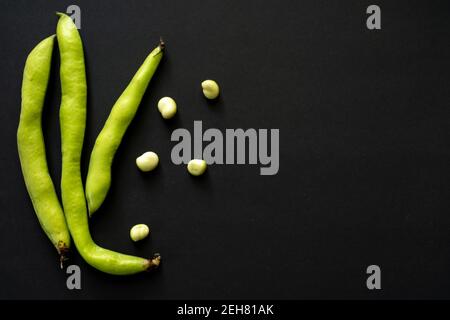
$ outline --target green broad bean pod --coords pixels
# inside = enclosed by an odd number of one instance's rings
[[[62,178],[61,182],[62,200],[68,226],[74,242],[80,254],[88,264],[103,272],[116,275],[128,275],[158,267],[161,258],[156,254],[151,260],[119,253],[99,247],[93,240],[89,231],[87,211],[80,168],[80,160],[83,144],[86,120],[86,98],[87,92],[83,46],[79,33],[70,17],[59,12],[59,19],[57,27],[57,37],[60,51],[61,61],[60,71],[62,98],[60,110],[60,117],[62,153]]]
[[[48,170],[45,147],[42,129],[42,115],[49,78],[55,36],[53,35],[42,41],[32,50],[27,59],[24,70],[22,86],[22,100],[20,118],[17,134],[17,142],[20,162],[26,187],[32,202],[35,211],[42,228],[57,250],[63,263],[70,245],[70,236],[61,205],[56,194],[54,185]]]
[[[129,125],[137,112],[140,103],[148,85],[158,66],[163,56],[164,48],[164,44],[161,40],[160,43],[147,57],[144,62],[138,70],[127,87],[115,103],[103,128],[97,138],[90,159],[88,173],[86,183],[86,196],[90,216],[97,211],[105,199],[109,190],[111,183],[111,166],[116,152]]]

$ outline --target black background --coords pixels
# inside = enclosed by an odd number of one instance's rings
[[[0,12],[1,116],[0,191],[0,299],[95,298],[207,299],[220,298],[286,299],[319,298],[450,298],[450,123],[449,66],[450,4],[446,1],[376,1],[382,12],[382,30],[370,31],[366,28],[366,9],[373,1],[189,1],[2,1]],[[94,240],[108,248],[144,256],[160,251],[164,264],[156,273],[125,277],[104,275],[85,264],[75,251],[71,261],[82,269],[82,291],[69,291],[66,287],[66,273],[59,268],[55,251],[38,225],[21,176],[15,137],[19,117],[21,77],[26,56],[38,41],[55,32],[56,11],[64,11],[70,3],[81,6],[81,34],[85,48],[89,96],[83,170],[85,175],[91,148],[113,104],[143,60],[163,35],[168,51],[118,151],[113,166],[113,183],[107,199],[90,223]],[[197,180],[188,175],[184,166],[172,165],[170,133],[179,126],[192,130],[194,120],[203,120],[203,128],[280,128],[280,172],[274,176],[259,176],[259,165],[210,165],[207,175]],[[61,162],[58,112],[60,100],[59,59],[56,51],[44,118],[44,127],[50,171],[59,190]],[[148,149],[160,154],[160,168],[148,175],[136,170],[135,158]],[[160,117],[155,104],[163,95],[175,98],[180,109],[176,118],[167,122]],[[219,101],[211,105],[201,95],[200,82],[207,78],[217,79],[223,92]],[[369,291],[366,287],[366,266],[377,263],[382,269],[382,291]],[[136,245],[129,240],[129,228],[136,223],[147,223],[152,229],[151,237]]]

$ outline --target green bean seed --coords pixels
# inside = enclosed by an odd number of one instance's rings
[[[62,262],[70,244],[70,237],[63,211],[56,194],[54,185],[50,176],[46,159],[46,154],[41,122],[44,103],[49,77],[54,41],[54,34],[42,41],[32,50],[27,59],[24,70],[22,88],[22,102],[19,126],[17,133],[18,152],[25,183],[35,211],[41,226],[59,253]]]
[[[159,45],[150,53],[133,78],[127,87],[115,103],[107,120],[103,128],[97,138],[91,155],[86,183],[86,196],[90,215],[97,211],[105,199],[111,184],[111,168],[114,156],[128,127],[135,115],[146,89],[162,58],[165,44],[161,41]]]
[[[151,152],[146,152],[140,156],[136,159],[136,164],[139,169],[144,172],[152,171],[153,170],[158,166],[159,162],[159,158],[157,154],[153,152],[149,151]]]
[[[207,168],[207,164],[205,160],[199,159],[193,159],[188,162],[187,169],[190,174],[194,176],[199,176],[203,174],[206,170]]]
[[[164,119],[170,119],[174,117],[177,111],[177,106],[175,100],[170,97],[164,97],[159,100],[159,101],[157,106],[159,111],[160,111],[161,115]]]
[[[133,226],[130,231],[130,238],[135,242],[139,241],[145,238],[149,235],[150,230],[148,226],[145,224],[138,224],[134,226]]]
[[[100,247],[94,243],[89,231],[87,210],[80,169],[80,160],[85,130],[86,114],[86,97],[87,91],[83,48],[80,36],[71,18],[64,14],[59,13],[60,18],[57,27],[57,37],[60,51],[61,61],[60,71],[62,98],[60,110],[60,116],[62,155],[62,178],[61,182],[62,200],[68,226],[76,247],[87,263],[101,271],[111,274],[120,275],[133,274],[159,266],[160,258],[157,254],[151,260],[118,253]]]
[[[212,80],[206,80],[201,83],[202,89],[204,96],[208,99],[214,99],[218,97],[220,90],[218,85],[216,81]]]

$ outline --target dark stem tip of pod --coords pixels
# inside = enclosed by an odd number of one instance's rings
[[[163,51],[165,50],[165,43],[162,38],[161,36],[159,42],[159,46],[162,52]]]
[[[153,256],[153,258],[146,260],[148,261],[148,265],[147,266],[146,271],[150,271],[155,269],[158,268],[161,262],[161,257],[159,253],[155,253]]]
[[[58,246],[58,251],[60,258],[60,268],[63,269],[64,267],[64,262],[68,260],[69,249],[66,245],[66,244],[63,243]]]

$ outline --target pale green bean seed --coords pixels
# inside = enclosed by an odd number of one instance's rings
[[[209,99],[214,99],[218,97],[219,95],[220,90],[218,85],[216,81],[212,80],[206,80],[201,83],[204,96]]]
[[[168,97],[164,97],[159,100],[158,105],[158,109],[164,119],[169,119],[173,117],[176,113],[177,111],[177,107],[176,103],[173,98]]]
[[[159,162],[159,158],[157,154],[153,152],[146,152],[140,156],[136,159],[136,164],[139,169],[144,172],[146,172],[154,170],[157,166]]]
[[[130,238],[134,241],[136,242],[141,240],[147,237],[148,236],[150,231],[148,226],[144,224],[138,224],[134,226],[133,226],[130,231]]]
[[[187,169],[190,174],[194,176],[198,176],[203,174],[207,168],[207,165],[205,160],[197,159],[192,159],[194,160],[190,160],[187,166]]]

